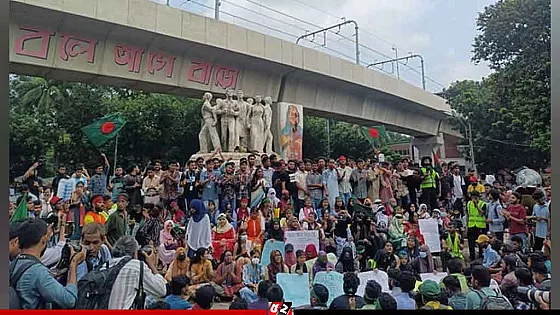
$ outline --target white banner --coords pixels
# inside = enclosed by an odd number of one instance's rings
[[[441,244],[438,226],[438,221],[435,219],[419,219],[419,226],[420,232],[425,240],[426,244],[432,253],[436,253],[441,252]]]
[[[382,270],[374,269],[376,270],[366,272],[362,272],[358,274],[360,280],[360,284],[357,290],[357,295],[362,296],[364,295],[366,285],[369,280],[374,280],[379,283],[382,289],[382,292],[390,293],[391,291],[389,287],[389,281],[388,274]]]
[[[292,244],[295,252],[298,250],[305,250],[307,246],[311,244],[315,246],[316,252],[320,251],[319,250],[319,236],[317,230],[312,230],[308,231],[286,231],[285,234],[286,239],[284,244]]]

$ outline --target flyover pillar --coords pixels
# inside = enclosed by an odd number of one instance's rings
[[[420,160],[422,157],[429,156],[434,160],[434,153],[437,153],[439,159],[445,158],[445,153],[444,140],[443,133],[439,133],[438,136],[419,137],[415,137],[412,142],[413,149],[414,155],[414,161],[420,164]]]
[[[303,160],[303,106],[299,104],[284,102],[277,102],[273,108],[273,116],[271,129],[272,129],[274,136],[274,152],[278,153],[282,159],[289,160]]]

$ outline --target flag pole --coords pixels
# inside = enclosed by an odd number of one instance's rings
[[[113,176],[116,176],[117,159],[118,147],[118,138],[119,134],[117,132],[117,135],[115,137],[115,144],[114,155],[113,172]]]

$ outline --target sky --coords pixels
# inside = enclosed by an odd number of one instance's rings
[[[473,40],[477,34],[476,19],[486,6],[496,3],[498,0],[221,0],[220,20],[242,26],[269,35],[295,42],[299,36],[348,20],[355,20],[359,26],[360,64],[366,65],[412,54],[418,54],[423,57],[425,65],[426,89],[432,92],[439,92],[453,82],[466,79],[479,80],[491,72],[486,63],[475,64],[471,61]],[[354,26],[350,24],[323,35],[317,35],[315,39],[301,40],[300,44],[355,62]],[[383,66],[374,66],[379,70],[418,86],[422,86],[420,63],[418,59],[410,59],[407,63],[404,61],[398,65],[398,75],[395,63],[387,63]],[[210,17],[214,17],[215,0],[168,0],[171,6]],[[150,0],[165,4],[167,0]]]

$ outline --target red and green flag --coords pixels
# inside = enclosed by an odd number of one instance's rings
[[[22,197],[20,202],[17,208],[13,214],[10,220],[10,223],[19,221],[24,220],[28,218],[27,203],[27,199],[28,195],[27,194]]]
[[[374,147],[382,140],[386,139],[387,137],[386,131],[384,126],[363,127],[362,125],[361,130],[362,134],[370,144]]]
[[[126,124],[126,120],[119,115],[121,114],[110,114],[101,118],[89,125],[82,128],[83,132],[96,147],[99,147],[115,137],[119,132]]]

